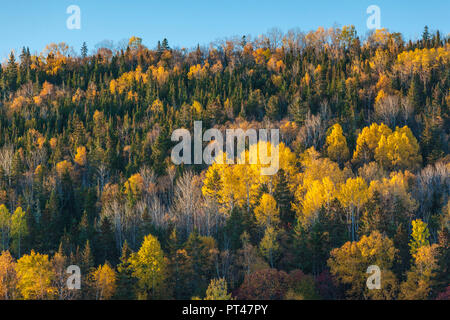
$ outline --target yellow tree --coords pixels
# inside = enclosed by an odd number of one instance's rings
[[[0,256],[0,300],[6,300],[15,299],[16,295],[16,290],[17,278],[15,268],[16,263],[15,262],[9,251],[3,251]]]
[[[259,204],[254,210],[257,223],[261,226],[265,227],[272,226],[276,226],[280,222],[279,215],[279,210],[276,203],[275,199],[270,194],[264,193],[261,198]]]
[[[343,131],[341,125],[337,123],[332,127],[330,132],[326,139],[327,151],[328,157],[332,160],[341,163],[345,162],[349,157],[349,150],[347,144],[346,138],[343,134]]]
[[[423,300],[428,299],[431,293],[434,283],[437,269],[439,268],[438,263],[439,247],[436,243],[432,245],[424,245],[418,248],[414,255],[414,264],[409,272],[408,270],[406,281],[401,284],[400,298],[406,300]]]
[[[60,179],[64,174],[71,174],[73,170],[73,166],[72,165],[69,161],[65,160],[62,161],[57,163],[56,166],[56,171]]]
[[[30,254],[22,256],[17,262],[16,267],[16,271],[18,279],[18,283],[17,287],[25,300],[35,299],[41,300],[46,299],[52,299],[56,292],[56,288],[51,284],[54,276],[51,263],[48,256],[36,253],[32,250]]]
[[[133,271],[133,275],[138,279],[139,290],[138,294],[140,299],[156,298],[166,278],[166,262],[159,242],[157,238],[150,234],[145,237],[141,247],[138,252],[132,255],[130,259],[130,265]]]
[[[386,299],[393,298],[397,289],[396,281],[393,274],[390,270],[393,264],[397,250],[394,246],[392,240],[382,235],[378,231],[374,231],[368,236],[364,236],[357,242],[346,242],[342,247],[333,249],[330,254],[328,262],[331,272],[337,279],[341,283],[349,286],[347,293],[349,297],[358,299],[363,298],[367,299],[371,298]],[[367,268],[372,265],[377,265],[381,271],[381,290],[382,296],[372,296],[366,285],[367,277],[368,279]],[[385,279],[389,279],[389,281],[382,281]]]
[[[142,192],[143,186],[143,179],[139,172],[133,175],[126,181],[125,186],[125,193],[129,196],[137,196]]]
[[[353,160],[367,162],[373,159],[375,154],[375,150],[378,146],[378,144],[382,136],[388,136],[393,132],[390,128],[383,124],[372,123],[369,127],[365,127],[362,131],[358,136],[356,143],[356,149],[353,155]]]
[[[28,228],[26,218],[26,213],[21,207],[17,207],[15,211],[11,217],[11,235],[13,239],[13,244],[19,257],[21,256],[21,242],[22,238],[28,234]]]
[[[299,198],[300,206],[293,205],[295,210],[296,208],[298,220],[305,226],[309,225],[316,220],[318,212],[322,207],[326,207],[330,205],[331,201],[335,198],[337,193],[336,188],[334,184],[329,177],[325,177],[321,180],[314,180],[308,184],[306,193],[302,199]]]
[[[278,234],[274,227],[270,226],[268,226],[265,231],[264,237],[261,239],[260,246],[260,250],[262,254],[267,260],[272,268],[274,267],[274,263],[277,256],[279,252],[279,243],[277,238]]]
[[[350,228],[351,238],[354,242],[358,231],[359,221],[359,212],[363,205],[367,202],[368,198],[368,188],[367,184],[363,178],[358,177],[356,178],[351,178],[347,179],[346,183],[341,185],[340,190],[338,194],[338,199],[343,207],[347,209],[347,222]]]
[[[116,273],[114,269],[107,263],[103,264],[105,265],[100,265],[97,269],[93,270],[91,274],[91,286],[94,288],[96,300],[107,300],[111,298],[114,294],[116,289]]]
[[[410,241],[409,245],[411,249],[410,250],[411,255],[414,257],[417,252],[421,247],[430,245],[429,244],[429,240],[430,234],[428,228],[427,223],[426,223],[419,219],[417,219],[412,221],[412,232],[411,236],[412,238]]]
[[[77,151],[74,160],[75,164],[76,163],[80,166],[85,166],[87,162],[86,147],[82,146],[77,148]]]
[[[385,168],[396,170],[409,169],[416,169],[421,163],[422,159],[419,153],[419,146],[417,141],[408,127],[404,126],[403,128],[396,128],[395,132],[387,136],[383,135],[382,136],[375,151],[375,159]]]
[[[220,278],[218,279],[212,279],[206,291],[206,296],[204,300],[231,300],[231,292],[229,295],[227,285],[225,278]]]

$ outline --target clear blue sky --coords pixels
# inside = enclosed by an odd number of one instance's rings
[[[368,17],[365,9],[370,5],[378,5],[381,10],[381,26],[404,34],[406,38],[419,38],[425,24],[433,31],[438,29],[445,34],[450,33],[450,0],[262,0],[109,0],[1,0],[0,11],[0,60],[4,61],[11,49],[17,50],[23,46],[29,46],[32,53],[39,52],[50,42],[65,42],[72,46],[78,54],[83,41],[87,42],[89,49],[93,49],[96,44],[106,39],[116,42],[134,35],[143,38],[143,43],[149,47],[154,47],[157,41],[167,37],[171,46],[192,48],[197,44],[204,45],[220,38],[248,34],[255,36],[264,32],[273,27],[277,27],[284,31],[297,26],[306,32],[319,26],[330,27],[336,24],[341,25],[354,24],[361,36],[367,33],[366,21]],[[66,28],[66,21],[69,16],[66,12],[67,7],[74,4],[81,8],[81,30],[70,30]]]

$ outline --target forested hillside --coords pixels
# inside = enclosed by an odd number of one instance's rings
[[[91,48],[72,49],[65,43],[49,44],[41,54],[31,54],[29,48],[11,54],[0,70],[0,299],[449,299],[450,158],[449,154],[450,60],[450,37],[425,29],[420,40],[404,40],[401,34],[382,29],[362,38],[351,25],[302,33],[296,29],[285,34],[275,29],[264,35],[225,40],[191,50],[171,48],[166,38],[150,49],[137,37],[131,37],[127,49]],[[192,129],[195,120],[203,120],[203,129],[267,128],[280,129],[280,168],[274,176],[262,176],[258,164],[174,165],[171,160],[171,133],[178,128]],[[66,268],[72,264],[81,267],[81,290],[68,290]],[[373,264],[381,269],[381,289],[368,290],[366,269]]]

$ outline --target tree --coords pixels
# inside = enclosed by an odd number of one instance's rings
[[[21,256],[21,241],[28,233],[28,229],[26,213],[21,207],[17,207],[15,211],[11,217],[11,236],[13,240],[13,244],[19,257]]]
[[[108,263],[104,263],[106,264],[100,266],[92,272],[91,277],[91,282],[92,282],[91,286],[94,288],[96,300],[107,300],[111,298],[114,294],[116,289],[116,273],[113,268]]]
[[[428,246],[430,244],[429,241],[430,234],[429,232],[427,223],[426,223],[419,219],[417,219],[412,221],[412,231],[411,238],[409,245],[411,249],[410,250],[411,256],[412,254],[413,258],[420,248],[424,246]]]
[[[81,56],[84,60],[87,56],[88,52],[88,50],[86,42],[83,42],[83,44],[81,50]]]
[[[311,275],[305,275],[302,271],[297,269],[290,272],[288,277],[289,289],[286,294],[285,299],[290,300],[317,300],[321,297],[318,295],[314,279]]]
[[[421,156],[419,153],[419,146],[417,141],[408,127],[406,126],[400,128],[396,128],[395,132],[388,136],[382,135],[375,150],[375,159],[385,168],[397,170],[408,169],[416,169],[421,164],[422,160]]]
[[[137,253],[132,254],[130,259],[131,263],[131,267],[133,271],[133,275],[138,279],[138,284],[139,288],[138,293],[138,298],[142,299],[157,298],[161,293],[160,291],[166,278],[166,262],[159,242],[157,238],[150,234],[145,237],[140,249]]]
[[[82,167],[86,165],[87,161],[86,148],[83,146],[81,146],[77,148],[77,151],[74,160],[75,163]]]
[[[10,232],[11,219],[9,211],[6,206],[4,204],[0,205],[0,229],[2,241],[2,251],[8,249]]]
[[[16,267],[16,263],[11,255],[8,251],[3,251],[0,256],[0,300],[8,300],[17,298],[16,294],[17,294],[16,290],[17,280]]]
[[[132,300],[135,296],[135,290],[136,280],[133,274],[131,263],[131,257],[133,252],[130,249],[126,241],[122,248],[122,254],[120,258],[120,262],[117,266],[117,288],[115,296],[119,299],[124,300]]]
[[[5,76],[6,86],[9,91],[15,91],[17,87],[18,71],[18,67],[16,62],[14,53],[12,51],[9,56],[9,59],[6,68],[5,72]]]
[[[393,245],[393,241],[382,235],[378,231],[374,231],[368,236],[364,236],[357,242],[347,242],[341,247],[332,250],[328,262],[330,268],[331,274],[335,276],[340,283],[348,287],[347,292],[347,296],[351,298],[369,298],[370,294],[366,285],[366,281],[368,276],[366,272],[367,268],[371,265],[375,265],[379,267],[381,271],[381,279],[394,277],[390,270],[393,264],[397,250]],[[382,286],[392,284],[392,280],[383,284],[382,280]],[[395,284],[391,289],[395,289]],[[387,288],[382,288],[382,290],[387,290]]]
[[[62,242],[58,250],[54,255],[51,260],[52,267],[52,271],[54,275],[53,280],[53,284],[56,290],[56,298],[60,300],[72,299],[79,296],[77,290],[69,289],[67,285],[67,282],[69,275],[67,272],[68,262],[68,258],[64,255]]]
[[[17,261],[16,270],[18,281],[17,287],[21,295],[25,300],[36,299],[40,300],[51,299],[56,295],[56,289],[53,285],[53,279],[54,275],[52,266],[50,261],[48,255],[36,253],[32,250],[30,255],[24,255]]]
[[[263,270],[257,271],[245,277],[243,282],[238,291],[237,298],[240,300],[282,300],[288,289],[288,275],[283,271],[279,271],[275,269],[265,269]]]
[[[231,294],[228,293],[227,284],[226,280],[224,278],[220,278],[218,279],[212,279],[206,291],[206,296],[204,300],[231,300]]]
[[[280,104],[278,96],[271,96],[269,99],[265,108],[266,114],[267,117],[272,120],[277,120],[279,116],[280,110]]]
[[[355,178],[351,178],[347,179],[346,183],[342,185],[338,195],[338,199],[343,207],[347,209],[347,222],[349,226],[349,233],[353,242],[355,240],[358,232],[359,222],[359,214],[362,207],[367,201],[368,197],[368,187],[365,181],[360,177]]]
[[[436,270],[438,267],[438,247],[437,243],[432,245],[424,245],[418,248],[414,255],[414,264],[409,272],[408,270],[406,281],[401,284],[400,298],[406,300],[424,300],[430,297],[434,283],[436,274]]]
[[[262,255],[267,259],[272,269],[274,266],[275,260],[278,254],[279,246],[277,239],[277,231],[272,226],[268,226],[265,231],[264,236],[262,239],[260,243],[260,248]]]
[[[280,221],[279,217],[280,213],[275,200],[270,194],[264,193],[261,198],[259,204],[254,210],[257,223],[261,226],[266,227],[272,226],[276,226]]]
[[[356,149],[353,155],[353,160],[358,162],[359,161],[368,162],[373,159],[375,154],[375,150],[378,146],[380,140],[382,136],[388,136],[393,132],[390,128],[383,124],[372,123],[369,127],[363,128],[362,132],[358,135],[356,143]]]
[[[294,202],[294,198],[293,194],[289,188],[288,182],[285,171],[281,167],[275,176],[274,183],[274,191],[273,196],[277,204],[280,214],[280,220],[287,228],[291,227],[295,220],[295,214],[290,205]]]
[[[349,157],[349,151],[346,139],[343,133],[342,127],[337,122],[332,128],[326,139],[327,149],[327,154],[330,159],[337,162],[341,164],[346,161]]]

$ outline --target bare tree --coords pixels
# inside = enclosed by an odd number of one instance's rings
[[[401,109],[401,102],[400,97],[393,95],[389,95],[379,100],[375,105],[375,113],[377,118],[384,123],[389,126],[395,128]]]
[[[14,156],[14,149],[12,145],[6,145],[0,149],[0,166],[3,171],[3,172],[7,178],[8,184],[9,187],[11,183],[11,178],[12,164]]]
[[[420,172],[417,176],[417,180],[415,192],[415,197],[419,205],[418,212],[419,217],[428,222],[432,214],[439,213],[440,209],[447,203],[450,192],[450,167],[442,163],[439,162],[434,165],[429,165]]]
[[[299,137],[302,144],[307,148],[313,146],[318,149],[323,145],[326,133],[326,126],[328,116],[326,111],[326,107],[323,107],[323,111],[317,115],[311,115],[310,111],[308,113],[303,126],[300,128]]]
[[[189,171],[179,178],[175,186],[174,201],[172,208],[172,214],[177,224],[181,230],[184,230],[186,235],[193,231],[194,227],[200,227],[198,219],[201,214],[203,201],[199,182],[197,177],[193,173]]]
[[[108,219],[113,223],[115,231],[116,246],[120,253],[123,244],[124,238],[124,233],[127,221],[126,216],[125,207],[121,201],[116,197],[103,202],[102,215]]]

